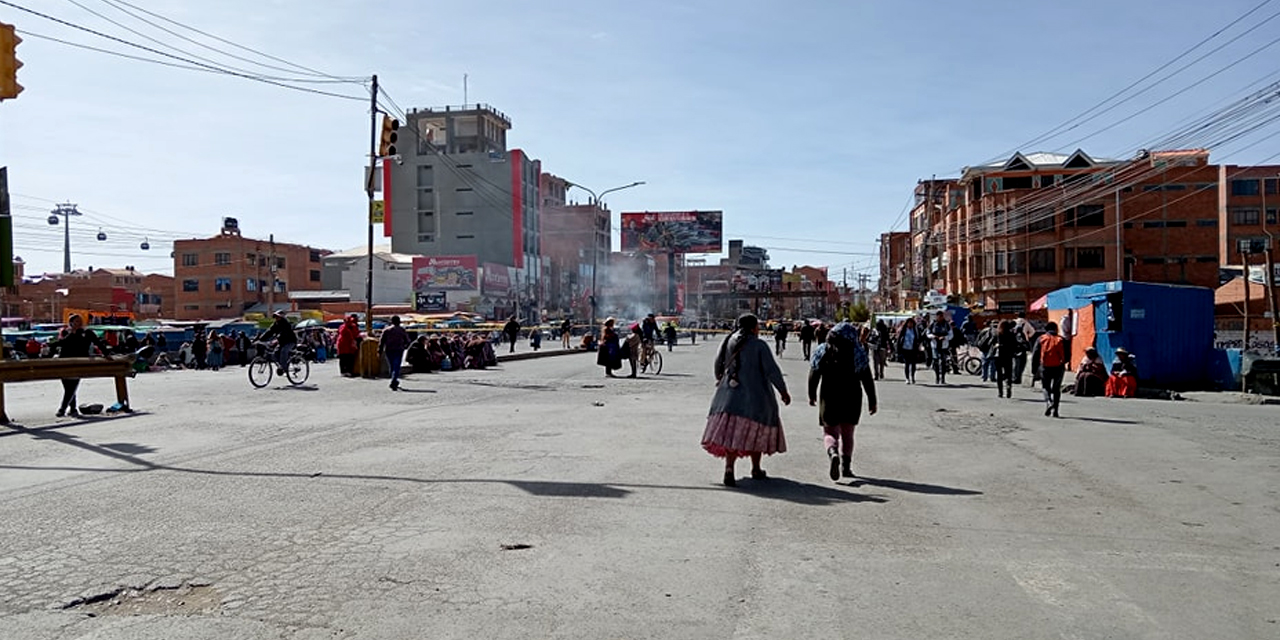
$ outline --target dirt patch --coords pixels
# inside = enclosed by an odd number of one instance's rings
[[[222,595],[209,584],[184,583],[177,586],[151,586],[140,588],[125,587],[77,599],[63,605],[61,609],[74,610],[91,615],[176,615],[207,613],[218,609],[222,602]]]

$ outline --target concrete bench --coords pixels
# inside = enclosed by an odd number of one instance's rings
[[[0,361],[0,424],[8,424],[10,420],[5,410],[4,393],[4,383],[71,378],[114,378],[118,405],[128,412],[129,402],[126,378],[133,374],[133,357],[117,359],[109,358],[61,358]]]

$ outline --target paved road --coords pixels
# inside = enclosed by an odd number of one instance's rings
[[[720,464],[697,446],[710,393],[711,344],[677,348],[660,377],[606,380],[588,354],[511,362],[496,370],[412,376],[398,394],[376,381],[340,379],[333,364],[315,369],[312,388],[251,390],[241,370],[147,374],[132,383],[137,415],[99,420],[55,420],[56,382],[8,386],[9,415],[24,426],[0,432],[0,634],[5,638],[927,638],[1272,638],[1280,636],[1280,412],[1277,407],[1135,400],[1066,400],[1061,421],[1043,417],[1029,389],[1003,401],[990,388],[907,386],[892,378],[881,385],[881,412],[860,426],[854,481],[830,482],[813,409],[802,402],[805,370],[794,344],[782,361],[797,402],[783,410],[791,451],[766,460],[771,480],[720,487]],[[81,400],[110,400],[110,382],[90,380]]]

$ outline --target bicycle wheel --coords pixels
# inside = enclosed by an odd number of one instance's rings
[[[250,363],[248,373],[251,384],[256,388],[263,388],[269,384],[273,375],[273,371],[274,365],[269,360],[260,357],[255,359]]]
[[[654,375],[658,375],[661,373],[663,362],[660,352],[655,351],[651,356],[650,367]]]
[[[306,382],[309,376],[309,364],[306,358],[301,355],[291,355],[286,372],[286,376],[292,385],[300,385]]]
[[[970,375],[978,375],[981,368],[981,360],[976,357],[970,356],[965,359],[963,366],[966,373]]]

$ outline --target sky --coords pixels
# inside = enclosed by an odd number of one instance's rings
[[[394,102],[405,108],[463,104],[464,100],[489,104],[512,118],[507,144],[541,160],[544,170],[598,191],[640,180],[647,184],[609,195],[609,208],[621,211],[724,210],[725,236],[768,248],[773,266],[829,265],[833,278],[878,273],[878,234],[905,227],[904,211],[917,180],[958,175],[962,168],[1023,152],[1084,149],[1095,157],[1130,157],[1189,117],[1280,77],[1273,38],[1280,30],[1280,0],[1132,0],[927,2],[923,0],[662,1],[595,0],[461,2],[322,0],[4,0],[72,23],[187,58],[193,54],[258,74],[315,80],[315,76],[145,15],[148,20],[215,48],[281,68],[274,70],[232,58],[158,30],[121,11],[133,5],[246,47],[338,78],[366,78],[374,72]],[[156,59],[165,59],[0,4],[0,22],[15,24],[23,34],[20,98],[0,103],[0,164],[8,165],[15,223],[15,250],[32,273],[61,271],[63,228],[45,220],[57,202],[73,202],[86,215],[71,220],[73,268],[134,266],[145,271],[172,272],[171,240],[216,235],[224,215],[237,218],[245,235],[340,250],[362,245],[367,234],[362,176],[369,145],[368,91],[358,81],[296,84],[354,99],[291,90],[237,77],[164,67],[51,42],[35,34]],[[1254,8],[1254,13],[1153,78],[1159,79],[1204,54],[1205,58],[1111,111],[1047,138],[1042,136],[1172,60]],[[1265,128],[1213,153],[1212,161],[1242,164],[1272,161],[1280,143]]]

